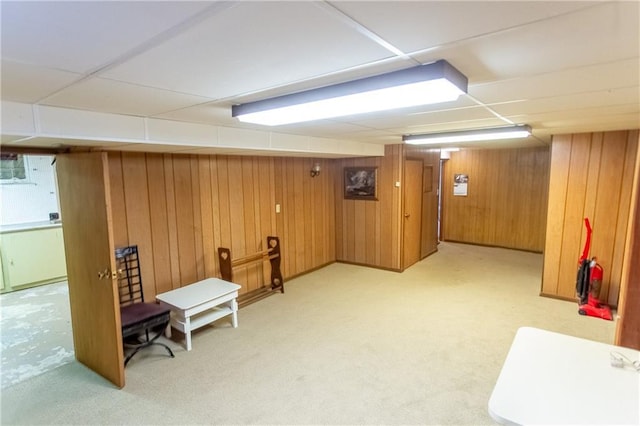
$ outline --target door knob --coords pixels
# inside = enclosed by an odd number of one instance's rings
[[[115,272],[110,272],[112,271],[108,268],[104,268],[106,269],[103,271],[98,271],[98,279],[101,280],[107,280],[113,278],[113,279],[118,278],[118,277]]]
[[[409,218],[410,216],[410,214],[409,213],[405,213],[404,216],[405,218]]]

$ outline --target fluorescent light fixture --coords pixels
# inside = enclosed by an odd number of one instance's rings
[[[421,145],[460,142],[498,140],[503,139],[525,138],[531,135],[531,128],[527,125],[516,125],[510,126],[460,131],[412,135],[403,135],[403,141],[408,144]]]
[[[446,61],[442,60],[406,69],[338,84],[244,104],[232,106],[232,116],[244,122],[272,126],[394,109],[444,102],[453,101],[466,92],[468,81],[466,77]]]

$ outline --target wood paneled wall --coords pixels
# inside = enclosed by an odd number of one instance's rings
[[[386,145],[384,157],[376,157],[338,160],[335,184],[336,259],[341,261],[395,270],[401,270],[401,211],[402,195],[401,188],[395,186],[395,182],[401,182],[403,158],[403,145]],[[344,186],[343,168],[352,166],[369,167],[377,167],[377,201],[344,199]]]
[[[265,249],[267,235],[280,237],[282,252],[282,272],[285,279],[306,272],[335,261],[335,206],[334,161],[292,158],[185,155],[110,152],[109,160],[115,247],[137,244],[139,248],[145,296],[147,300],[153,300],[156,294],[189,284],[208,277],[220,277],[217,256],[217,247],[229,247],[234,258]],[[242,285],[241,293],[257,289],[268,281],[268,264],[234,271],[234,281]],[[312,179],[309,172],[314,162],[320,162],[322,173]],[[282,213],[276,213],[275,204],[280,204]]]
[[[628,235],[623,263],[622,278],[618,308],[619,319],[616,328],[616,344],[622,346],[633,348],[640,350],[640,302],[640,262],[637,261],[640,257],[640,149],[638,149],[636,155],[636,168],[631,200],[632,209],[628,222]],[[640,139],[638,143],[640,148]]]
[[[552,145],[549,201],[543,275],[542,294],[575,301],[575,285],[578,259],[582,252],[586,237],[586,232],[583,219],[589,217],[593,230],[590,254],[597,257],[604,270],[600,299],[612,305],[617,305],[621,280],[623,259],[627,232],[636,155],[638,147],[638,130],[554,136]]]
[[[444,163],[442,188],[441,239],[445,240],[540,252],[544,249],[546,211],[548,191],[549,163],[549,150],[546,146],[538,148],[469,150],[450,153],[451,158]],[[468,196],[453,196],[453,183],[455,174],[468,174]]]

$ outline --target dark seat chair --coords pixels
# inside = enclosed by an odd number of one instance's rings
[[[118,280],[122,333],[123,341],[126,347],[134,349],[125,359],[125,367],[132,357],[142,349],[154,345],[163,346],[168,352],[170,356],[174,357],[172,350],[166,345],[155,340],[164,332],[170,321],[170,309],[154,303],[145,303],[141,278],[137,245],[115,249],[115,254],[119,276]]]

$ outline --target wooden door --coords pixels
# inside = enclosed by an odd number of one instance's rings
[[[425,164],[423,170],[422,201],[422,230],[421,259],[437,251],[438,241],[438,210],[439,162],[439,151],[433,159],[435,164]]]
[[[414,160],[405,160],[404,205],[403,240],[403,270],[420,260],[421,256],[421,233],[422,211],[422,194],[423,172],[423,165],[422,161]]]
[[[64,240],[75,354],[77,360],[119,387],[124,387],[124,372],[120,314],[116,279],[111,275],[115,268],[114,248],[111,219],[108,165],[106,153],[75,153],[58,155],[56,160],[61,212],[64,230]]]

